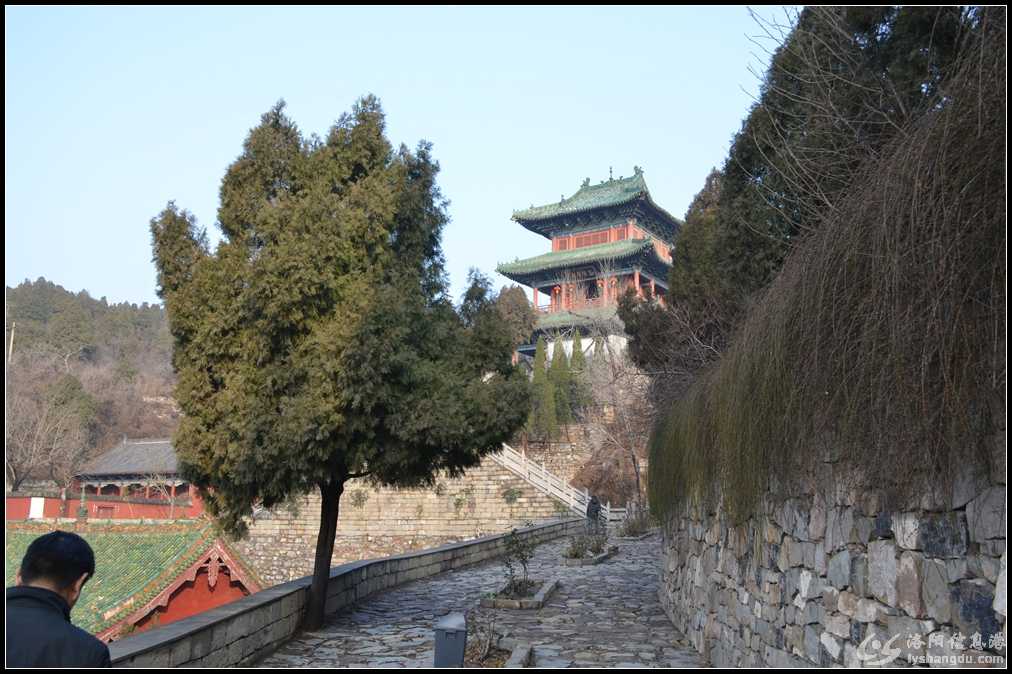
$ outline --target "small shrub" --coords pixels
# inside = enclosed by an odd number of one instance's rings
[[[564,552],[564,557],[571,559],[582,559],[587,555],[588,547],[588,537],[584,535],[577,535],[570,538],[569,545]]]
[[[367,491],[359,489],[352,492],[350,502],[352,506],[359,509],[363,508],[368,500],[369,496]]]
[[[607,544],[607,531],[602,527],[596,532],[587,537],[588,541],[587,545],[590,552],[595,555],[601,554],[605,551]]]
[[[512,506],[517,502],[522,494],[522,490],[515,487],[511,487],[504,490],[502,494],[503,498],[508,505]]]
[[[643,535],[649,531],[652,525],[652,521],[649,512],[644,509],[628,516],[623,522],[620,529],[620,536],[633,537]]]
[[[505,551],[501,559],[504,567],[504,573],[506,581],[505,594],[513,596],[523,596],[528,590],[531,583],[529,579],[529,564],[534,554],[534,544],[521,538],[516,529],[513,529],[506,539]]]

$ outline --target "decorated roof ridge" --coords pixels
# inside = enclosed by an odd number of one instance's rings
[[[229,543],[225,536],[220,536],[216,535],[214,539],[232,558],[235,563],[239,566],[241,571],[245,574],[262,589],[266,588],[267,584],[254,568],[243,556],[237,548]]]
[[[642,195],[649,196],[649,191],[645,182],[642,169],[636,166],[633,175],[627,178],[622,177],[615,179],[611,177],[593,186],[589,178],[585,179],[578,191],[568,198],[563,197],[557,204],[549,204],[516,211],[512,215],[513,221],[538,220],[548,219],[562,215],[583,212],[597,208],[618,205],[630,202]]]
[[[533,273],[547,269],[591,263],[611,259],[625,258],[653,248],[653,242],[649,239],[626,239],[618,241],[599,244],[563,251],[555,251],[533,257],[497,265],[497,271],[503,275]]]

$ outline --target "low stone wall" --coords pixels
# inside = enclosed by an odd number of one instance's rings
[[[213,667],[248,666],[272,652],[298,631],[312,578],[305,577],[267,589],[216,609],[109,644],[115,667]],[[505,547],[506,535],[495,535],[463,543],[448,544],[434,549],[373,560],[353,562],[334,567],[331,571],[326,608],[328,614],[368,597],[372,593],[411,581],[492,559],[501,555]],[[540,543],[573,533],[584,525],[581,519],[573,518],[522,529],[519,533],[523,538]]]
[[[441,478],[430,488],[400,489],[373,486],[362,480],[349,482],[342,496],[334,553],[334,562],[359,560],[508,531],[529,521],[544,521],[558,517],[563,510],[558,503],[487,456],[480,464],[459,478]],[[269,584],[285,582],[311,573],[319,527],[320,497],[314,494],[299,500],[297,513],[281,508],[258,519],[250,528],[249,535],[234,546],[262,579]]]
[[[665,552],[660,599],[672,622],[714,666],[855,666],[889,662],[900,664],[961,655],[979,662],[1005,654],[1006,617],[1006,494],[1003,446],[1000,470],[956,480],[954,492],[944,498],[925,498],[919,507],[901,511],[886,510],[875,492],[802,495],[770,506],[741,526],[731,525],[723,511],[688,507],[665,527]]]

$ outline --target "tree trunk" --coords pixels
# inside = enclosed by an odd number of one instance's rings
[[[324,624],[327,594],[339,509],[339,503],[343,490],[344,480],[336,480],[333,482],[320,485],[321,495],[321,518],[315,554],[313,577],[308,598],[304,624],[304,628],[310,630],[319,629]]]

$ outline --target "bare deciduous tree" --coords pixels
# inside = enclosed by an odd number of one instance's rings
[[[5,430],[5,468],[7,484],[16,491],[31,475],[46,475],[53,478],[62,488],[68,485],[86,451],[87,434],[78,410],[61,402],[52,393],[51,387],[59,373],[63,360],[49,354],[33,352],[21,355],[8,363],[5,408],[7,419]]]

